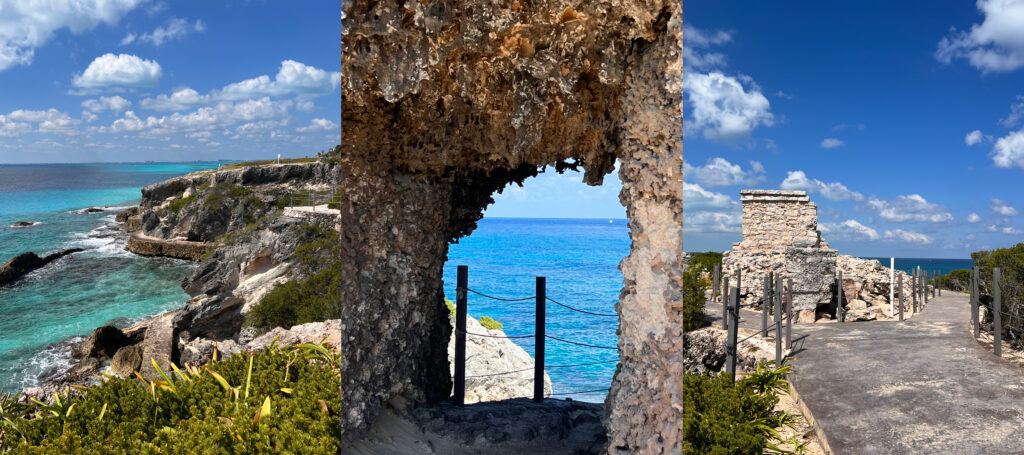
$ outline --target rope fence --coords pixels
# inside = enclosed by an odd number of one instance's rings
[[[993,267],[991,275],[992,282],[990,287],[991,295],[985,294],[992,300],[985,308],[991,319],[991,328],[985,330],[993,336],[993,352],[997,357],[1001,357],[1003,334],[1004,330],[1009,334],[1011,342],[1020,340],[1019,335],[1023,331],[1018,327],[1014,326],[1013,321],[1024,325],[1024,315],[1008,312],[1002,309],[1004,304],[1013,303],[1011,297],[1009,302],[1004,302],[1002,291],[1004,286],[1003,282],[1002,271],[1000,267]],[[981,317],[982,301],[982,287],[981,270],[977,265],[971,268],[968,290],[970,295],[971,315],[970,324],[973,330],[973,337],[978,338],[981,334],[983,318]],[[1007,318],[1010,323],[1004,327],[1003,317]],[[1019,305],[1011,305],[1014,310],[1019,311]]]
[[[492,377],[534,371],[534,388],[533,401],[542,402],[545,397],[544,390],[544,368],[574,368],[615,363],[619,359],[597,362],[554,365],[545,365],[545,343],[546,339],[593,349],[618,350],[615,346],[603,346],[566,339],[546,334],[546,311],[547,301],[572,311],[598,317],[617,317],[617,314],[599,313],[580,309],[557,301],[546,296],[546,277],[536,277],[536,292],[532,296],[520,298],[497,297],[468,287],[468,267],[460,264],[457,268],[455,345],[453,402],[457,405],[464,405],[465,397],[466,379]],[[504,336],[474,333],[466,330],[468,298],[469,293],[491,300],[503,302],[516,302],[535,301],[535,334],[527,335]],[[466,335],[480,337],[506,339],[534,339],[534,367],[494,373],[466,376]],[[607,392],[609,388],[590,390],[554,393],[547,396],[557,396]]]

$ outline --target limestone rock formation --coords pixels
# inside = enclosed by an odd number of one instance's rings
[[[698,374],[716,373],[725,370],[727,331],[712,327],[704,327],[684,334],[684,345],[685,349],[684,366],[687,373]],[[737,371],[753,371],[759,363],[767,361],[774,361],[774,344],[770,344],[760,337],[752,337],[748,339],[745,335],[737,348]]]
[[[465,404],[487,401],[496,401],[519,397],[532,397],[534,390],[534,359],[521,347],[508,339],[482,337],[466,335],[466,385]],[[474,318],[467,315],[466,332],[502,337],[506,334],[501,329],[487,329]],[[448,345],[449,372],[454,378],[455,333],[453,329]],[[544,380],[545,396],[552,394],[551,380],[545,371]],[[511,371],[519,371],[512,374],[493,376],[486,376]],[[453,327],[455,322],[453,317],[451,323]]]
[[[838,270],[843,272],[843,288],[844,302],[849,309],[847,320],[878,320],[898,318],[898,306],[891,309],[894,316],[890,317],[890,269],[884,266],[877,260],[858,258],[846,255],[839,255],[836,262]],[[912,316],[910,291],[911,281],[909,276],[904,272],[896,270],[894,282],[897,286],[893,291],[894,304],[899,305],[898,282],[902,280],[905,294],[904,313],[905,319]]]
[[[680,1],[566,0],[491,2],[423,2],[342,0],[342,118],[345,139],[342,145],[343,291],[343,439],[353,440],[369,429],[386,402],[402,395],[423,404],[447,399],[451,386],[444,348],[450,333],[440,280],[449,242],[471,233],[494,192],[551,168],[558,172],[583,169],[585,183],[598,184],[620,161],[621,201],[627,208],[633,244],[621,267],[625,281],[620,303],[619,367],[605,407],[610,453],[681,453],[681,395],[682,117],[682,9]]]
[[[73,248],[55,252],[44,257],[40,257],[32,252],[28,252],[20,254],[9,260],[0,266],[0,286],[4,286],[12,283],[31,272],[41,268],[54,261],[70,254],[85,251],[80,248]]]

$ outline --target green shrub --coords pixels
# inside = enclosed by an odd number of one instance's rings
[[[785,426],[793,427],[797,416],[773,411],[779,399],[779,392],[788,391],[788,383],[785,379],[790,367],[786,365],[775,369],[771,362],[759,365],[756,371],[733,384],[727,374],[712,376],[684,373],[683,398],[683,424],[684,438],[683,453],[726,455],[731,454],[762,454],[768,449],[778,452],[784,452],[777,447],[777,442],[781,442],[778,430]],[[802,445],[797,444],[798,451],[803,450]]]
[[[683,326],[684,332],[695,330],[703,327],[707,324],[704,309],[706,302],[706,298],[705,293],[709,284],[700,278],[700,269],[690,268],[683,274]]]
[[[176,198],[171,201],[163,208],[159,210],[161,213],[165,212],[178,213],[185,207],[193,202],[197,198],[198,192],[194,192],[187,197],[183,197],[184,192],[178,193]]]
[[[204,200],[203,206],[208,209],[217,209],[230,202],[236,203],[245,198],[249,197],[252,193],[250,189],[244,186],[231,183],[222,183],[213,187]],[[252,202],[248,198],[246,202]]]
[[[991,310],[994,290],[993,285],[993,270],[997,267],[1001,269],[1001,311],[1015,315],[1024,315],[1024,257],[1024,243],[1019,243],[1012,247],[976,252],[971,255],[979,274],[979,291],[981,304]],[[1024,344],[1024,321],[1019,317],[1005,317],[1001,318],[1004,326],[1003,333],[1010,341],[1013,346],[1020,347]],[[982,323],[991,324],[991,319],[989,318]]]
[[[167,380],[149,382],[138,379],[111,378],[98,386],[85,388],[81,397],[64,399],[51,406],[35,405],[15,410],[0,410],[1,453],[23,454],[82,453],[166,453],[189,454],[240,453],[300,453],[333,454],[340,452],[340,358],[336,350],[320,345],[308,345],[300,347],[271,348],[251,356],[237,355],[201,368],[189,368],[183,372],[167,372]]]
[[[721,265],[722,261],[722,253],[708,251],[710,252],[705,252],[695,253],[691,258],[689,262],[689,269],[696,269],[710,273],[713,271],[715,265]]]
[[[278,163],[276,159],[272,159],[270,160],[260,160],[225,164],[221,166],[220,170],[225,170],[240,169],[253,166],[269,165]],[[317,158],[283,158],[279,161],[283,164],[315,162]]]
[[[950,270],[950,273],[940,277],[940,288],[947,289],[960,292],[968,291],[970,279],[971,270],[967,269]]]
[[[495,320],[489,316],[484,316],[479,319],[481,325],[488,329],[495,330],[502,330],[503,325]]]
[[[456,317],[456,309],[455,304],[451,301],[449,299],[445,298],[445,303],[449,311],[451,319]]]
[[[339,259],[325,269],[301,279],[295,279],[277,285],[263,297],[261,301],[250,309],[246,316],[246,322],[251,325],[268,328],[277,327],[289,328],[295,325],[340,318],[341,263]]]

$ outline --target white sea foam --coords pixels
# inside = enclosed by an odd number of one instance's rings
[[[73,234],[72,240],[69,241],[69,245],[75,247],[83,248],[104,256],[127,256],[131,254],[126,250],[128,237],[118,224],[112,221],[106,222],[87,232]]]
[[[71,345],[82,342],[85,338],[81,336],[77,336],[63,342],[51,344],[26,360],[21,371],[17,372],[12,381],[20,389],[38,386],[43,375],[54,372],[62,372],[71,368],[75,364],[71,355]]]

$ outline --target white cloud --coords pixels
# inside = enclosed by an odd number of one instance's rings
[[[964,139],[966,145],[971,146],[981,142],[983,138],[983,133],[979,130],[974,130],[967,134]]]
[[[724,66],[726,62],[726,57],[720,53],[704,51],[709,48],[727,43],[732,40],[732,34],[724,30],[708,31],[698,29],[689,25],[684,25],[683,33],[684,37],[684,64],[688,69],[701,70]]]
[[[1006,202],[999,199],[991,199],[991,210],[998,215],[1010,217],[1018,215],[1018,211]]]
[[[693,119],[688,126],[696,131],[702,131],[705,138],[727,143],[734,143],[748,138],[754,128],[762,125],[771,127],[774,123],[774,117],[770,110],[770,104],[767,98],[755,87],[744,88],[743,84],[735,78],[716,71],[708,74],[695,73],[688,75],[690,81],[686,89],[689,97]]]
[[[131,106],[131,102],[120,96],[115,95],[110,97],[102,96],[98,99],[89,99],[80,104],[91,112],[101,112],[105,110],[110,110],[116,112],[124,111]]]
[[[683,182],[684,215],[684,229],[688,232],[739,232],[742,220],[742,208],[740,203],[721,193],[717,193],[706,190],[698,184]]]
[[[989,224],[991,225],[987,225],[984,230],[987,232],[996,232],[998,227],[993,224]]]
[[[990,155],[995,165],[1003,168],[1018,167],[1024,170],[1024,130],[1019,130],[997,140]]]
[[[874,210],[884,219],[896,222],[921,222],[942,223],[951,222],[955,219],[944,207],[927,201],[921,196],[917,194],[899,196],[890,201],[881,200],[875,197],[870,198],[866,204]]]
[[[202,21],[197,20],[193,23],[181,18],[170,18],[164,26],[157,27],[153,32],[140,35],[130,33],[121,41],[121,45],[128,45],[136,40],[149,42],[155,46],[159,46],[168,41],[181,38],[192,32],[200,32],[205,30],[205,25]]]
[[[887,240],[918,244],[925,245],[933,242],[932,238],[924,234],[910,231],[906,231],[899,229],[893,230],[885,230],[885,237]]]
[[[210,97],[207,95],[202,95],[190,88],[185,88],[173,92],[170,96],[162,94],[154,98],[148,98],[144,99],[140,102],[140,106],[145,109],[160,111],[176,111],[189,109],[209,103]]]
[[[980,221],[981,217],[976,213],[970,213],[967,217],[967,221],[970,223],[976,223]]]
[[[765,180],[765,168],[759,161],[750,161],[750,170],[743,170],[739,164],[733,164],[722,157],[710,158],[704,166],[695,167],[684,161],[684,178],[693,182],[697,182],[706,187],[730,186],[739,185],[751,186]]]
[[[834,126],[832,128],[833,131],[842,131],[848,128],[853,129],[862,130],[866,129],[864,123],[848,124],[844,122]]]
[[[828,149],[833,148],[840,147],[846,144],[842,140],[835,138],[826,138],[820,143],[820,147]]]
[[[970,64],[985,73],[990,72],[1011,71],[1024,66],[1024,0],[977,0],[977,8],[985,16],[982,24],[973,24],[970,31],[951,30],[950,34],[939,42],[935,56],[937,60],[947,63],[960,58],[967,59]]]
[[[10,113],[7,117],[11,120],[30,123],[36,123],[39,132],[46,133],[72,134],[77,133],[76,126],[79,121],[56,109],[51,108],[45,111],[25,110],[16,110]]]
[[[1000,124],[1008,128],[1012,128],[1016,126],[1024,116],[1024,96],[1018,94],[1017,98],[1017,102],[1011,105],[1011,112],[1007,117],[1000,120]]]
[[[296,128],[296,131],[301,132],[331,131],[340,131],[337,124],[327,119],[319,118],[314,118],[309,126]]]
[[[95,88],[113,86],[142,87],[153,87],[157,85],[162,75],[162,69],[156,61],[142,59],[134,55],[126,54],[115,55],[108,53],[93,60],[82,74],[74,77],[73,84],[78,87],[87,88]]]
[[[786,190],[804,190],[810,193],[819,193],[828,200],[838,201],[852,199],[856,201],[860,201],[864,199],[863,194],[850,190],[844,185],[838,182],[826,183],[820,180],[808,178],[803,171],[787,171],[787,176],[781,184],[780,188]]]
[[[107,133],[137,132],[146,136],[161,136],[199,131],[213,131],[228,127],[237,123],[254,122],[261,120],[274,120],[283,124],[288,121],[292,100],[273,101],[268,96],[259,99],[240,102],[220,102],[213,106],[203,107],[189,113],[176,112],[170,115],[160,117],[150,116],[144,119],[138,116],[132,111],[126,111],[124,117],[115,121],[108,127],[99,127],[96,132]]]
[[[832,223],[821,223],[818,225],[820,230],[826,233],[837,234],[841,237],[852,238],[857,238],[873,240],[877,240],[881,237],[876,230],[864,225],[857,221],[850,219],[838,224]]]
[[[340,86],[341,72],[330,72],[291,60],[284,60],[274,80],[265,75],[228,85],[216,93],[216,99],[231,100],[249,99],[260,96],[280,96],[292,93],[308,96],[318,96],[330,93]]]
[[[29,132],[33,129],[30,124],[22,122],[17,122],[7,116],[0,115],[0,136],[5,137],[16,137],[23,133]]]
[[[1021,229],[1016,229],[1010,226],[1008,226],[1003,228],[1001,232],[1005,234],[1012,235],[1017,235],[1024,234],[1024,231],[1020,230]]]
[[[19,65],[27,65],[31,63],[34,55],[34,50],[49,41],[57,30],[67,28],[72,34],[78,34],[91,29],[102,23],[114,25],[129,11],[141,4],[146,0],[76,0],[54,1],[19,0],[4,0],[0,5],[0,71]]]

